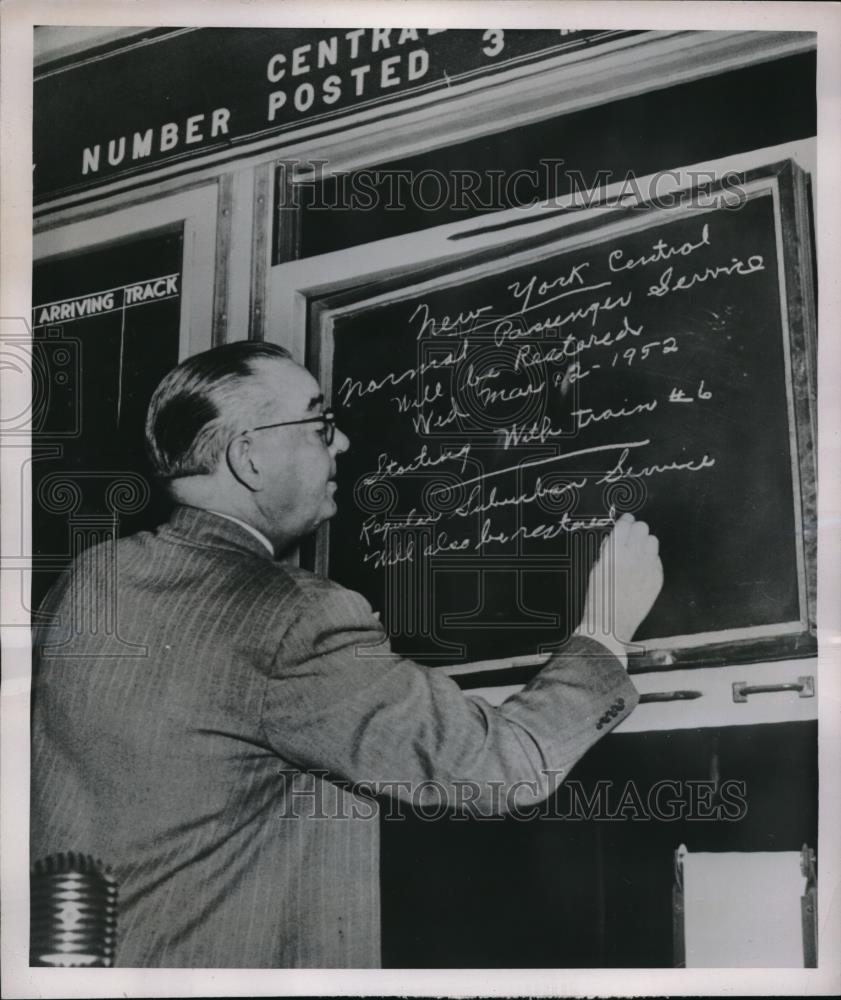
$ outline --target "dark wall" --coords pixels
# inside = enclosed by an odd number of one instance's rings
[[[545,967],[568,968],[670,967],[673,963],[672,896],[675,851],[682,842],[691,851],[799,851],[804,843],[817,847],[817,724],[808,722],[610,735],[578,764],[570,775],[592,798],[598,782],[607,782],[603,808],[589,819],[570,807],[562,785],[557,806],[547,807],[548,818],[491,820],[440,818],[432,821],[409,815],[383,820],[383,964],[392,967]],[[653,814],[657,785],[666,779],[675,783],[660,802],[674,801],[681,815],[667,822]],[[703,818],[723,803],[718,819]]]
[[[300,190],[303,209],[300,255],[306,257],[469,218],[490,210],[481,206],[494,202],[494,180],[488,171],[503,171],[506,178],[518,170],[535,170],[536,184],[524,182],[512,188],[497,209],[509,208],[521,201],[531,203],[569,193],[572,184],[564,172],[577,171],[588,181],[606,169],[620,181],[630,172],[639,176],[816,135],[816,55],[807,53],[656,91],[404,159],[379,163],[375,169],[385,172],[407,171],[414,176],[433,170],[449,175],[458,170],[476,171],[483,179],[472,200],[479,206],[446,204],[436,209],[407,205],[402,210],[390,196],[397,181],[382,177],[366,200],[373,203],[372,208],[321,208],[340,204],[361,172]],[[429,205],[441,200],[432,183],[422,192]],[[545,159],[564,160],[561,171],[540,166]]]

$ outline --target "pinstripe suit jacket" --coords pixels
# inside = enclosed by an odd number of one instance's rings
[[[121,888],[116,964],[124,966],[204,967],[375,967],[380,963],[378,821],[372,799],[359,795],[358,782],[425,782],[521,782],[517,804],[546,798],[559,780],[542,770],[565,771],[633,708],[638,697],[619,661],[594,640],[575,639],[525,689],[498,708],[463,695],[451,678],[392,655],[379,623],[362,597],[316,575],[273,561],[258,540],[232,521],[195,508],[178,507],[168,525],[86,551],[49,595],[44,608],[55,622],[38,633],[34,683],[31,836],[32,859],[60,850],[79,850],[111,863]],[[496,791],[492,808],[506,802]]]

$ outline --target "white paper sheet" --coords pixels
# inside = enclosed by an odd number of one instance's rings
[[[733,967],[774,968],[803,967],[801,899],[807,883],[800,869],[801,852],[682,853],[684,890],[686,966],[697,968]]]

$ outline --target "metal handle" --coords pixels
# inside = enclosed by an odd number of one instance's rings
[[[750,686],[745,682],[733,682],[732,687],[732,695],[734,703],[745,703],[749,695],[764,693],[771,693],[789,691],[797,691],[800,698],[809,698],[814,696],[814,678],[810,676],[800,676],[796,682]]]
[[[640,694],[639,703],[662,702],[685,700],[693,700],[702,696],[702,692],[691,690],[677,690],[668,692],[656,692]]]

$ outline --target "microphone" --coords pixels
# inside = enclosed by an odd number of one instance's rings
[[[30,966],[69,967],[109,967],[113,966],[116,931],[118,886],[109,869],[91,856],[75,852],[64,852],[51,855],[36,862],[30,872]]]

